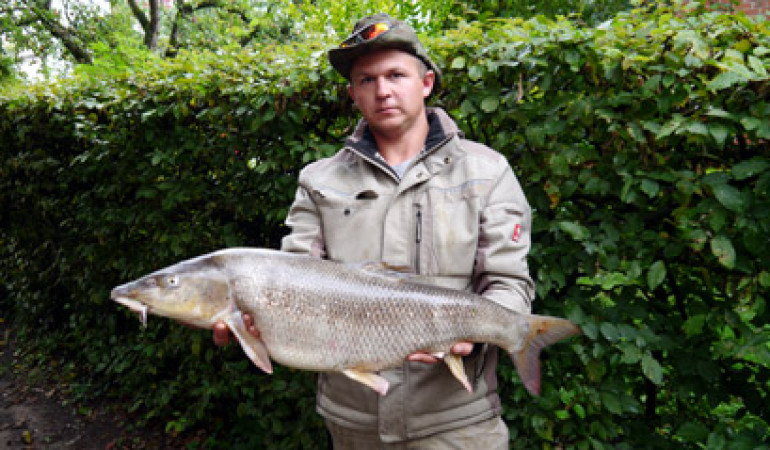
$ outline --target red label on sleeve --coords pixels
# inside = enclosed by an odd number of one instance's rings
[[[512,240],[514,242],[518,242],[520,238],[521,232],[521,226],[520,224],[516,224],[513,231]]]

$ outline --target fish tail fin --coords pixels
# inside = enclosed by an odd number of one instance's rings
[[[520,349],[516,351],[509,351],[519,375],[527,390],[535,396],[539,395],[541,382],[540,377],[540,361],[539,357],[542,349],[547,346],[571,336],[581,334],[579,327],[567,319],[546,316],[530,315],[526,319],[529,325],[529,330]]]

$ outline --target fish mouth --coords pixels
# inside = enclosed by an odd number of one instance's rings
[[[146,327],[147,325],[147,316],[149,311],[149,307],[145,304],[137,300],[128,297],[120,296],[113,296],[112,299],[117,302],[127,307],[132,311],[138,313],[143,326]]]

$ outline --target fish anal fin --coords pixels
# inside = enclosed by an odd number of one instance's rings
[[[554,317],[532,315],[527,317],[530,329],[520,350],[510,353],[520,378],[528,391],[535,396],[539,395],[541,385],[540,374],[540,354],[543,348],[571,336],[582,333],[578,327],[568,320]]]
[[[458,355],[451,353],[446,353],[443,357],[444,362],[445,362],[454,376],[465,388],[469,392],[473,392],[472,386],[470,384],[467,378],[462,357]]]
[[[390,385],[386,379],[372,372],[366,372],[353,369],[349,369],[342,372],[346,375],[346,376],[371,388],[383,396],[386,395]]]
[[[224,320],[230,330],[237,339],[245,353],[254,364],[265,372],[271,374],[273,371],[271,362],[269,357],[269,353],[263,341],[248,332],[242,318],[240,311],[235,311],[227,316]]]

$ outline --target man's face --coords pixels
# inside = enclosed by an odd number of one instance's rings
[[[385,49],[361,56],[353,64],[349,89],[350,94],[374,134],[394,138],[398,138],[409,130],[420,117],[425,114],[424,100],[430,93],[433,87],[435,75],[432,71],[425,71],[417,58],[405,52],[391,49]]]

